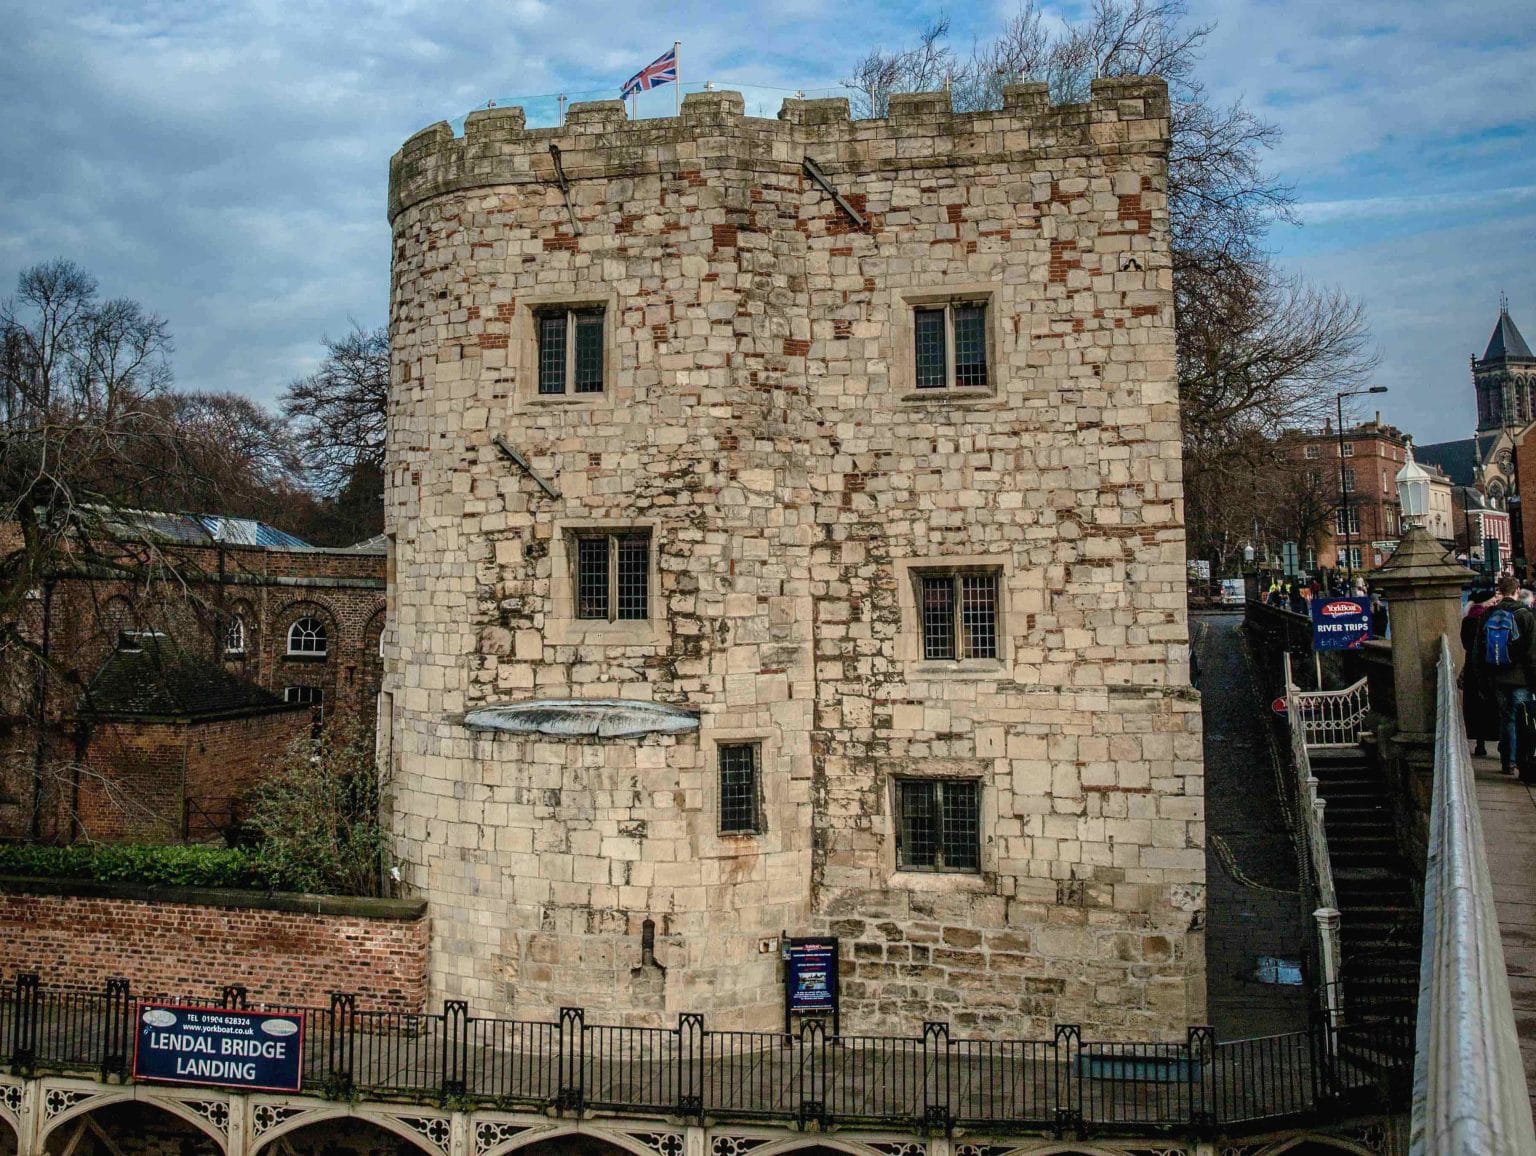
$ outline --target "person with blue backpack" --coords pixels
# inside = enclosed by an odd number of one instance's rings
[[[1499,743],[1502,768],[1507,774],[1519,770],[1523,779],[1536,778],[1536,744],[1532,735],[1527,707],[1531,701],[1536,672],[1536,615],[1518,600],[1519,581],[1511,575],[1499,579],[1497,590],[1499,600],[1487,608],[1479,621],[1476,644],[1469,658],[1492,691],[1498,711],[1501,737]]]

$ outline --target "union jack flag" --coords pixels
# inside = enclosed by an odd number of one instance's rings
[[[631,94],[648,90],[664,84],[677,82],[677,70],[676,47],[666,52],[626,81],[621,90],[621,99],[629,97]]]

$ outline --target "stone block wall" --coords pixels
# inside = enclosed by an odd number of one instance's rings
[[[10,980],[19,972],[37,972],[44,986],[101,989],[109,977],[127,977],[134,992],[175,995],[215,996],[226,983],[246,985],[251,1001],[326,1007],[331,991],[357,992],[359,1008],[419,1013],[426,1010],[428,923],[422,903],[251,895],[198,890],[168,891],[165,898],[145,898],[129,887],[8,880],[0,885],[0,975]]]
[[[1123,1035],[1168,1035],[1203,1017],[1203,824],[1198,700],[1188,688],[1180,456],[1166,198],[1167,96],[1158,81],[1098,82],[1091,104],[1050,108],[1038,86],[1010,88],[1003,110],[956,116],[940,93],[894,99],[889,120],[851,122],[843,101],[788,101],[778,121],[744,118],[736,93],[689,94],[680,119],[629,123],[617,101],[574,107],[563,129],[527,131],[518,108],[472,113],[462,139],[441,124],[411,138],[392,162],[394,372],[387,507],[396,581],[385,650],[398,855],[434,910],[433,991],[525,1016],[583,1002],[643,1023],[703,1010],[713,1023],[770,1027],[780,1015],[776,934],[833,931],[844,939],[844,1024],[856,1030],[910,1030],[927,1018],[1020,1035],[1075,1021]],[[700,711],[699,731],[630,741],[489,735],[464,727],[463,712],[486,704],[571,697],[648,699]],[[898,868],[894,794],[899,777],[979,782],[980,871],[940,872]],[[570,616],[572,534],[592,527],[650,534],[653,608],[645,622],[585,623]],[[924,661],[915,585],[924,568],[995,572],[1000,593],[996,660]],[[985,302],[989,382],[982,388],[918,390],[913,376],[914,307],[944,301]],[[536,394],[535,311],[560,302],[605,309],[604,392],[552,400]],[[762,833],[718,834],[718,745],[754,741],[762,753]],[[857,224],[802,167],[810,157],[864,221]],[[654,963],[640,947],[646,921],[657,931]]]

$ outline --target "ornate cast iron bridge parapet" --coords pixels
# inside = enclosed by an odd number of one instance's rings
[[[832,1036],[820,1020],[807,1020],[797,1033],[710,1031],[699,1014],[682,1015],[674,1029],[589,1024],[582,1009],[566,1008],[550,1023],[472,1017],[464,1001],[451,1001],[437,1015],[365,1011],[351,993],[337,993],[327,1008],[270,1007],[304,1021],[304,1089],[338,1100],[400,1101],[538,1113],[577,1121],[600,1116],[653,1116],[700,1125],[710,1122],[766,1123],[799,1130],[894,1129],[905,1135],[1028,1134],[1066,1139],[1157,1134],[1198,1140],[1256,1132],[1289,1122],[1337,1121],[1405,1104],[1412,1024],[1387,1021],[1331,1024],[1322,1018],[1304,1032],[1223,1042],[1206,1027],[1192,1028],[1182,1042],[1093,1042],[1071,1024],[1040,1040],[957,1039],[945,1023],[931,1022],[916,1036]],[[165,1000],[130,993],[126,981],[112,980],[101,992],[50,989],[29,973],[0,988],[0,1062],[23,1078],[38,1072],[93,1073],[131,1098],[147,1088],[126,1084],[141,1005]],[[199,1002],[211,1007],[247,1006],[244,989],[226,986],[218,997]]]
[[[1401,1150],[1402,1122],[1380,1116],[1301,1128],[1276,1128],[1239,1139],[1197,1140],[1150,1127],[1118,1137],[1086,1141],[976,1132],[953,1136],[915,1128],[835,1127],[801,1132],[786,1124],[681,1120],[674,1117],[619,1113],[567,1116],[481,1107],[410,1104],[363,1098],[329,1100],[316,1097],[232,1093],[225,1090],[114,1083],[63,1076],[0,1077],[0,1144],[7,1128],[16,1134],[18,1156],[40,1156],[52,1148],[70,1148],[86,1131],[103,1126],[94,1120],[99,1110],[132,1101],[173,1117],[214,1142],[225,1156],[258,1156],[283,1151],[282,1139],[300,1132],[350,1134],[360,1121],[405,1140],[425,1156],[506,1156],[535,1143],[580,1135],[632,1156],[780,1156],[814,1144],[856,1156],[1043,1156],[1071,1151],[1108,1156],[1276,1156],[1310,1137],[1329,1149],[1372,1156]]]

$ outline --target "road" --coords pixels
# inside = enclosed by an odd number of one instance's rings
[[[1306,926],[1298,886],[1296,854],[1278,794],[1277,777],[1285,768],[1275,741],[1268,703],[1262,695],[1242,633],[1242,613],[1194,614],[1191,623],[1203,703],[1207,836],[1207,955],[1209,1018],[1220,1040],[1301,1030],[1307,1023],[1307,1001],[1303,988],[1263,983],[1257,979],[1260,958],[1271,957],[1299,963]]]

